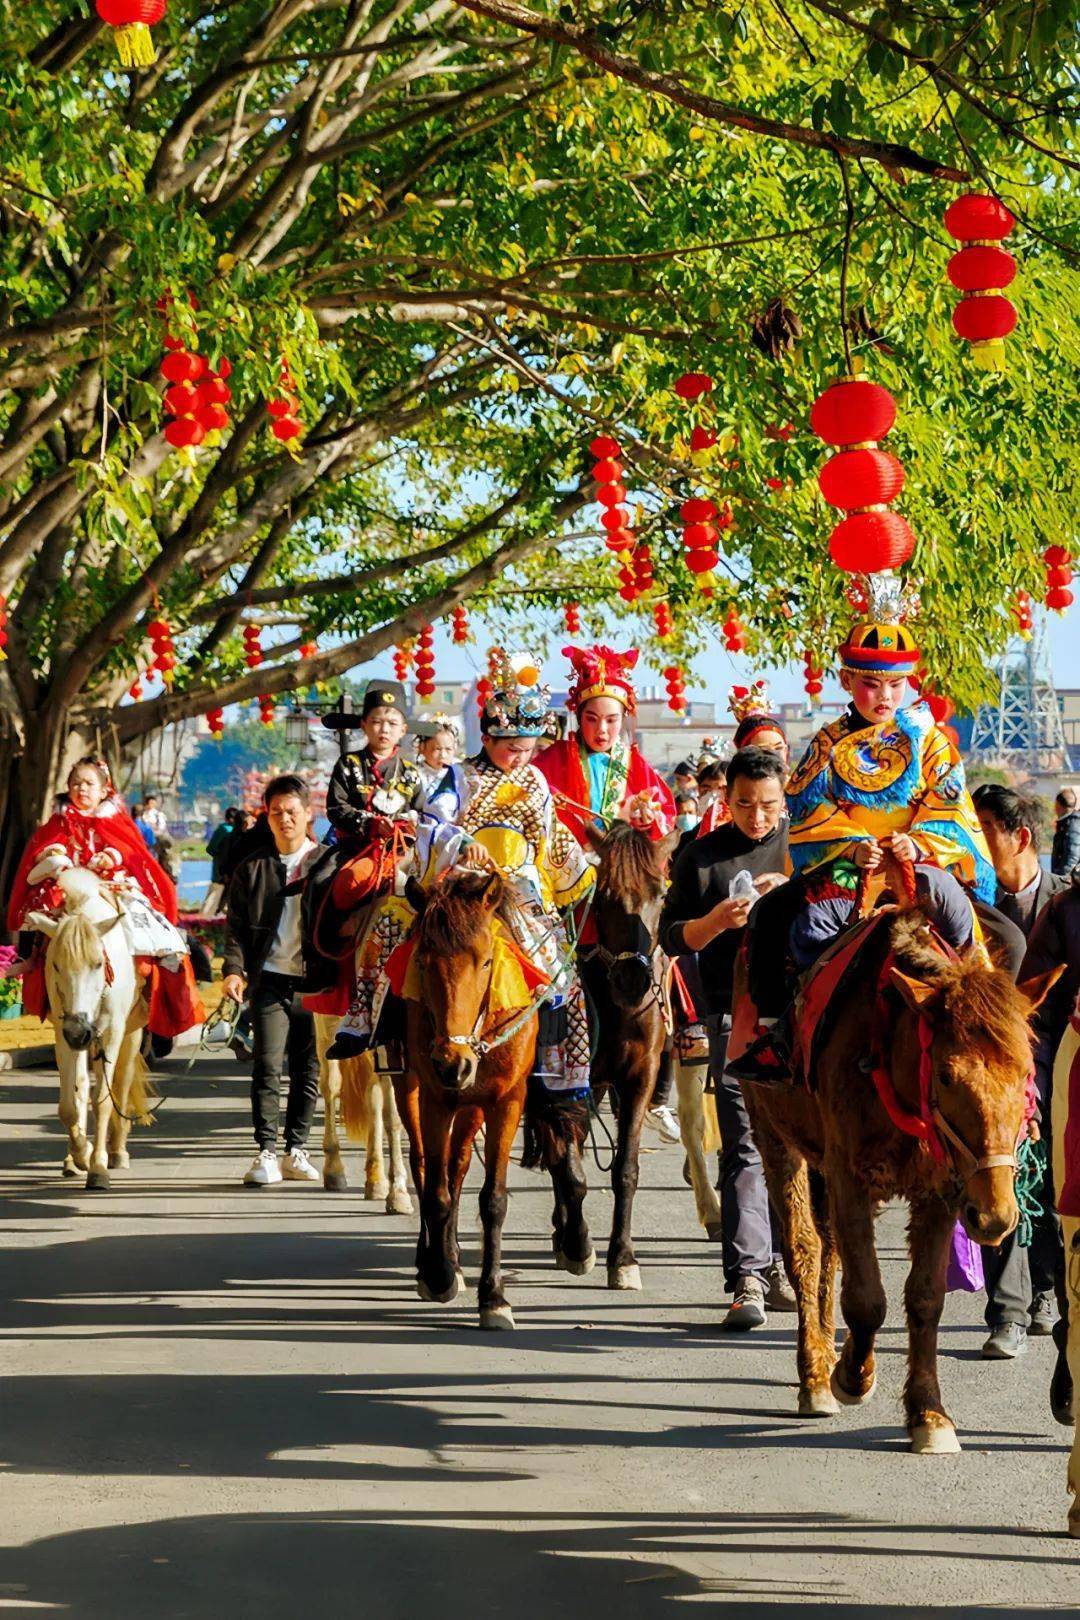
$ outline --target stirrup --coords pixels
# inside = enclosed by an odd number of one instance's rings
[[[792,1078],[792,1055],[787,1049],[784,1037],[785,1032],[779,1022],[754,1041],[740,1056],[727,1064],[724,1071],[727,1076],[743,1081],[767,1084],[789,1084]]]

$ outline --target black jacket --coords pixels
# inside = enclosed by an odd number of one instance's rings
[[[1080,862],[1080,811],[1073,811],[1058,819],[1054,832],[1051,857],[1051,869],[1053,873],[1068,878],[1074,869]]]
[[[350,753],[335,764],[327,791],[327,817],[340,836],[354,842],[367,841],[371,820],[388,813],[372,806],[372,800],[380,787],[395,790],[405,799],[405,808],[419,810],[424,800],[424,784],[416,765],[398,752],[386,761],[376,761],[366,746],[355,753]]]
[[[1057,1049],[1080,990],[1080,884],[1074,880],[1066,889],[1054,896],[1040,913],[1032,930],[1019,977],[1021,983],[1060,965],[1066,969],[1033,1016],[1033,1029],[1036,1037],[1035,1058],[1036,1079],[1041,1100],[1045,1106],[1051,1094],[1053,1067]]]
[[[751,841],[730,822],[688,844],[677,856],[660,920],[659,941],[666,954],[674,957],[686,952],[682,929],[687,922],[701,918],[729,895],[731,883],[737,872],[745,869],[753,878],[768,873],[782,873],[788,870],[788,824],[785,819],[774,832],[759,842]],[[703,1011],[719,1017],[730,1012],[734,966],[744,930],[725,930],[698,953],[699,972],[706,1002]]]
[[[251,987],[258,979],[277,932],[286,895],[285,868],[275,848],[261,848],[246,857],[234,871],[228,890],[226,935],[223,957],[223,974],[240,973]],[[325,890],[337,869],[336,852],[319,843],[312,855],[301,882],[305,920],[312,904]],[[310,927],[303,926],[304,991],[309,993],[329,988],[335,981],[336,965],[315,953],[310,943]]]

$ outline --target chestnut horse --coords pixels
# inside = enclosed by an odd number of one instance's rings
[[[607,1091],[613,1091],[617,1110],[617,1141],[611,1171],[615,1205],[607,1258],[607,1279],[609,1289],[641,1289],[641,1275],[631,1236],[633,1202],[638,1182],[641,1129],[655,1088],[666,1032],[660,967],[656,943],[668,858],[676,841],[675,833],[657,842],[627,824],[618,821],[605,832],[589,826],[588,838],[599,859],[592,914],[597,940],[579,953],[583,982],[596,1014],[591,1084],[596,1105]]]
[[[501,1237],[508,1201],[506,1178],[513,1143],[525,1103],[528,1076],[533,1065],[538,1025],[536,1010],[488,1012],[497,922],[511,901],[500,873],[461,871],[448,873],[428,894],[417,925],[415,951],[418,996],[407,1003],[408,1075],[397,1090],[402,1116],[409,1132],[413,1171],[421,1201],[421,1227],[417,1255],[419,1296],[442,1303],[456,1298],[463,1286],[457,1230],[460,1195],[478,1130],[485,1127],[485,1177],[480,1196],[484,1251],[477,1295],[482,1329],[511,1329],[516,1325],[504,1292],[501,1265]]]
[[[1068,1487],[1073,1497],[1068,1516],[1069,1535],[1080,1539],[1080,1413],[1074,1392],[1080,1388],[1080,1216],[1061,1216],[1065,1258],[1065,1335],[1054,1334],[1058,1341],[1058,1362],[1052,1387],[1052,1403],[1059,1421],[1068,1421],[1073,1431],[1073,1444],[1068,1469]],[[1053,1180],[1059,1198],[1073,1179],[1069,1174],[1070,1156],[1076,1154],[1080,1140],[1080,1124],[1072,1116],[1080,1104],[1080,1079],[1073,1074],[1080,1052],[1080,1031],[1075,1011],[1065,1030],[1054,1064],[1052,1117],[1053,1133]]]
[[[908,1201],[910,1269],[905,1289],[910,1351],[903,1403],[912,1450],[921,1454],[959,1451],[955,1428],[943,1405],[937,1377],[937,1341],[953,1229],[958,1216],[973,1241],[995,1247],[1019,1219],[1014,1190],[1016,1147],[1024,1131],[1027,1084],[1033,1061],[1027,1020],[1057,973],[1018,987],[973,950],[951,961],[934,949],[925,917],[915,908],[879,921],[828,1009],[835,1016],[814,1059],[810,1089],[792,1084],[745,1084],[746,1098],[772,1201],[780,1216],[785,1260],[798,1300],[799,1413],[819,1417],[870,1398],[875,1386],[874,1342],[887,1312],[874,1241],[875,1207],[894,1197]],[[842,1268],[841,1309],[849,1331],[838,1360],[834,1343],[833,1298],[837,1257]],[[814,1211],[808,1167],[824,1170],[828,1212]],[[736,1023],[745,986],[741,961],[735,981]],[[893,1117],[923,1129],[923,1139],[902,1129]]]

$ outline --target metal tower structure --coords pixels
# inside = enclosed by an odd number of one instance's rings
[[[998,698],[996,704],[983,704],[977,712],[972,729],[970,752],[989,764],[1035,774],[1053,772],[1069,766],[1069,755],[1060,705],[1054,687],[1044,618],[1038,615],[1030,640],[1012,639],[997,663]]]

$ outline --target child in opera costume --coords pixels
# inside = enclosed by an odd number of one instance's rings
[[[66,870],[79,866],[95,873],[116,898],[127,944],[150,982],[149,1026],[153,1034],[172,1038],[203,1022],[186,942],[178,928],[177,889],[148,850],[142,836],[114,791],[105,763],[88,757],[76,763],[68,777],[68,799],[31,838],[17,870],[8,913],[8,928],[14,932],[24,928],[27,915],[34,910],[55,913],[63,909],[64,895],[56,880]],[[44,949],[35,944],[24,973],[23,1003],[27,1012],[45,1018],[48,1010],[44,971]]]

